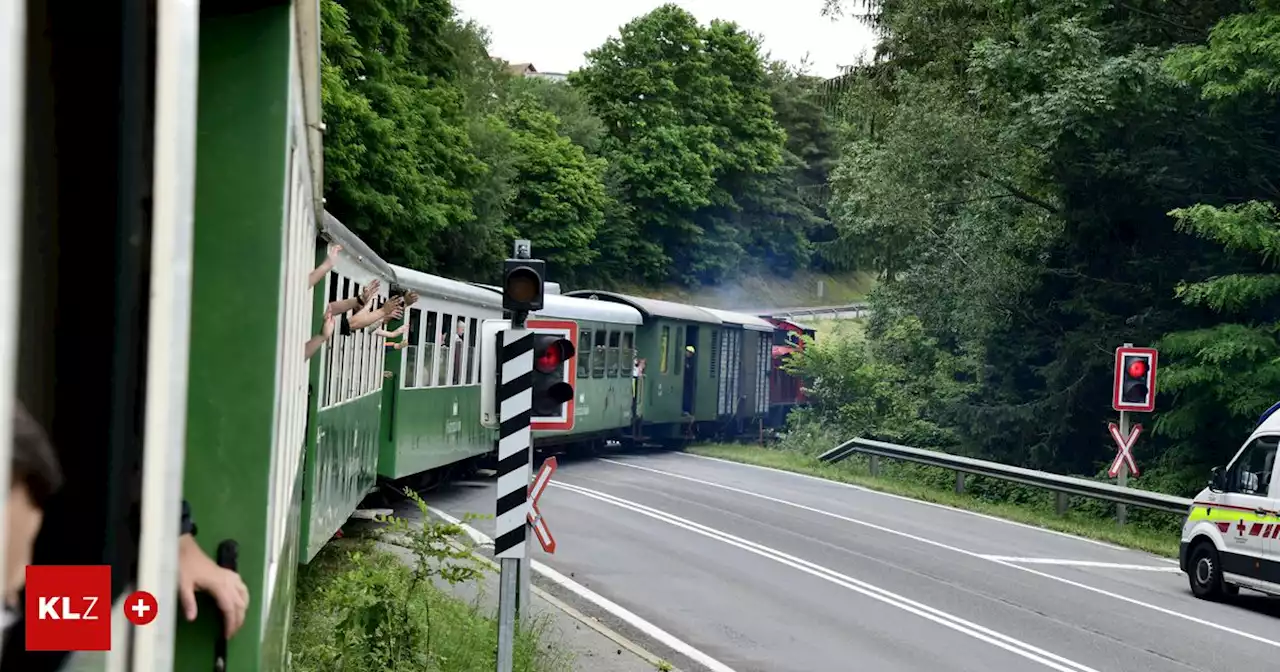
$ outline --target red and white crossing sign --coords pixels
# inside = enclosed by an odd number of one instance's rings
[[[556,457],[552,456],[543,463],[529,490],[529,507],[528,520],[544,551],[553,555],[557,546],[538,507],[538,502],[550,481],[552,476],[558,465]]]
[[[1109,423],[1109,431],[1118,448],[1118,452],[1111,465],[1108,472],[1110,477],[1117,477],[1122,464],[1127,464],[1129,473],[1135,477],[1141,475],[1132,454],[1132,448],[1142,431],[1142,424],[1133,425],[1128,437],[1122,437],[1119,428],[1116,423]]]

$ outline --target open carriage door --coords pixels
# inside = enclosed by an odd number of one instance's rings
[[[153,141],[157,132],[165,138],[163,153],[183,152],[183,136],[170,127],[157,131],[157,122],[191,113],[193,102],[170,97],[170,104],[156,106],[157,21],[196,11],[196,3],[167,0],[111,0],[76,4],[74,11],[48,0],[16,2],[26,10],[23,104],[23,143],[4,142],[2,151],[22,152],[21,246],[2,250],[21,250],[20,282],[4,285],[20,289],[18,328],[17,395],[50,434],[65,476],[64,488],[48,505],[32,561],[38,564],[110,564],[116,619],[122,616],[118,599],[134,581],[140,535],[151,548],[175,549],[178,490],[170,488],[164,502],[144,493],[141,531],[137,527],[139,489],[156,480],[155,473],[140,475],[144,442],[180,459],[183,443],[171,441],[182,418],[156,408],[157,396],[179,404],[185,384],[185,351],[173,347],[187,321],[180,307],[190,287],[182,280],[181,227],[188,225],[190,204],[172,184],[153,185]],[[25,652],[25,626],[21,621],[9,631],[0,670],[52,670],[63,664],[67,654]],[[80,669],[126,669],[127,627],[115,627],[112,655],[82,655]],[[143,559],[148,587],[171,611],[175,601],[172,571],[156,573],[154,561]],[[156,536],[156,509],[166,509],[168,540]],[[145,637],[164,645],[167,628],[159,622]],[[160,171],[171,182],[189,178],[170,164]],[[163,669],[164,659],[148,659],[145,669]],[[21,67],[22,59],[6,58],[3,68]],[[194,71],[179,74],[193,87]],[[155,204],[153,186],[165,191]],[[5,49],[22,43],[4,39]]]

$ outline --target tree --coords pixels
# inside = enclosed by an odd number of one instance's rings
[[[743,243],[752,237],[745,232],[738,198],[754,177],[766,174],[781,163],[784,133],[773,121],[758,44],[732,24],[717,21],[703,28],[690,13],[673,5],[665,5],[625,25],[619,35],[588,54],[588,65],[570,77],[607,130],[603,152],[617,172],[620,198],[633,220],[640,241],[633,249],[633,260],[651,280],[667,276],[689,283],[722,279],[742,261]]]
[[[457,75],[439,64],[449,56],[440,50],[438,35],[453,17],[449,0],[389,2],[357,0],[340,5],[332,0],[322,0],[322,93],[327,130],[325,148],[327,208],[390,261],[425,270],[439,269],[438,243],[446,233],[474,220],[469,189],[483,172],[483,165],[470,153],[470,143],[462,122],[462,93],[450,78]]]
[[[1280,321],[1274,317],[1280,305],[1280,274],[1275,271],[1280,253],[1280,192],[1272,178],[1274,159],[1280,156],[1280,101],[1280,4],[1265,1],[1254,4],[1253,11],[1226,17],[1213,28],[1206,45],[1185,46],[1172,52],[1165,63],[1172,74],[1199,91],[1215,115],[1230,121],[1233,132],[1226,140],[1237,163],[1232,175],[1242,203],[1202,203],[1170,211],[1180,231],[1219,244],[1229,255],[1228,264],[1199,270],[1199,278],[1179,284],[1175,293],[1185,304],[1211,311],[1217,319],[1212,325],[1170,333],[1160,341],[1168,366],[1161,382],[1173,403],[1157,422],[1156,430],[1175,440],[1172,453],[1180,462],[1196,467],[1185,479],[1203,476],[1203,469],[1222,462],[1238,445],[1247,424],[1280,398]]]
[[[520,95],[506,105],[503,116],[514,133],[511,148],[515,157],[514,167],[519,177],[508,217],[520,235],[530,240],[540,257],[547,260],[550,272],[558,279],[570,284],[582,277],[583,270],[594,262],[599,253],[591,247],[603,222],[608,198],[603,182],[604,160],[587,157],[583,149],[568,138],[557,133],[558,119],[542,107],[532,95]]]

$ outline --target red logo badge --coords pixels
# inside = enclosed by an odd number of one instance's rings
[[[34,651],[105,651],[111,648],[111,567],[106,565],[91,566],[26,566],[26,649]]]
[[[154,596],[145,591],[136,591],[129,596],[124,603],[126,616],[131,623],[138,626],[146,625],[153,621],[157,615],[158,604]]]

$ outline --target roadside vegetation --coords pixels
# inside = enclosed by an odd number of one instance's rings
[[[372,538],[339,539],[326,546],[311,563],[301,569],[290,643],[294,670],[301,672],[492,672],[496,665],[497,624],[495,618],[482,607],[457,598],[447,590],[451,584],[479,582],[487,568],[470,554],[465,545],[453,543],[463,534],[460,526],[432,520],[425,513],[425,504],[409,491],[424,511],[425,525],[386,517],[384,531],[398,536],[415,557],[412,566],[393,553],[379,549]],[[570,672],[572,655],[544,642],[545,626],[537,621],[517,634],[513,668],[518,672]]]

